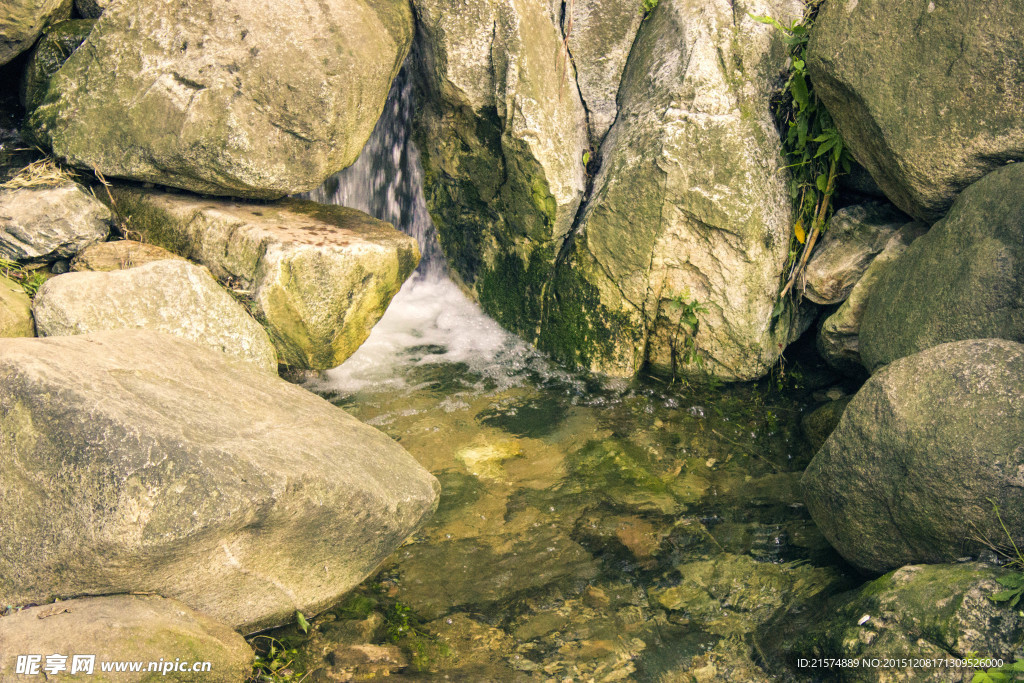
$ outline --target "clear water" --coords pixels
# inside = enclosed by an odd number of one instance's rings
[[[386,219],[421,240],[426,259],[419,272],[403,287],[365,344],[345,363],[308,386],[398,441],[442,482],[441,500],[436,515],[343,605],[320,618],[302,647],[301,664],[323,680],[339,680],[378,665],[353,663],[338,653],[366,641],[400,648],[407,661],[379,667],[394,679],[504,680],[773,680],[759,665],[761,631],[773,613],[843,586],[845,570],[810,520],[800,498],[799,477],[811,454],[798,425],[815,392],[834,380],[819,367],[797,368],[762,384],[699,390],[656,382],[611,381],[561,369],[485,316],[446,276],[420,190],[418,160],[407,134],[412,92],[402,80],[362,159],[320,191],[319,200],[344,202]]]

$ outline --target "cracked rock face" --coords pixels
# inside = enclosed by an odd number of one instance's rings
[[[902,0],[847,0],[824,3],[811,35],[808,64],[816,91],[831,114],[847,146],[893,203],[915,218],[929,222],[942,218],[962,189],[1008,161],[1024,159],[1024,66],[1019,57],[1024,49],[1024,0],[913,2]]]
[[[111,211],[73,181],[56,187],[23,188],[0,191],[0,257],[27,263],[43,263],[70,258],[82,250],[107,238],[110,230]]]
[[[244,633],[292,620],[296,608],[310,615],[333,603],[373,570],[434,511],[438,482],[394,441],[315,395],[245,363],[178,338],[157,332],[121,330],[82,336],[0,340],[0,519],[0,604],[21,605],[84,595],[142,592],[173,598]]]
[[[344,0],[329,3],[304,0],[295,3],[146,0],[113,4],[104,11],[86,42],[66,62],[51,81],[43,103],[28,120],[38,141],[51,146],[56,155],[77,166],[97,169],[107,175],[179,187],[207,194],[273,198],[314,189],[329,175],[351,164],[357,158],[384,105],[389,88],[409,48],[414,28],[409,4],[400,0]]]

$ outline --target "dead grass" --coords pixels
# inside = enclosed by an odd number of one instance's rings
[[[58,165],[53,159],[48,157],[34,162],[23,168],[12,178],[4,183],[0,184],[0,188],[7,189],[42,188],[59,186],[75,180],[74,173]]]

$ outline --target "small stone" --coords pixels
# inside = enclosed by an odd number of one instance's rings
[[[108,208],[76,184],[71,182],[57,187],[8,189],[0,191],[0,257],[24,263],[46,263],[69,258],[90,245],[105,240],[109,234],[111,214]]]

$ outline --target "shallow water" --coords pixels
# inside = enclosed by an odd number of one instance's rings
[[[425,258],[354,357],[307,386],[397,440],[442,483],[439,508],[431,520],[340,606],[316,618],[308,636],[291,627],[277,634],[300,648],[294,671],[312,672],[312,680],[358,680],[390,674],[392,679],[612,681],[774,680],[756,664],[764,658],[761,629],[779,609],[797,609],[812,596],[831,593],[846,585],[845,567],[814,527],[801,500],[798,477],[812,455],[800,431],[800,418],[836,378],[820,367],[794,364],[759,384],[699,389],[650,379],[640,383],[603,379],[560,368],[484,315],[449,279],[423,199],[422,172],[409,134],[413,90],[403,74],[396,82],[384,114],[359,160],[310,196],[319,201],[349,205],[391,222],[419,240]]]
[[[391,675],[398,680],[440,676],[463,680],[687,680],[695,672],[738,680],[758,680],[756,630],[776,611],[822,591],[833,592],[843,583],[843,567],[809,519],[800,497],[798,479],[811,454],[799,430],[799,418],[829,377],[816,369],[789,369],[783,392],[770,383],[702,389],[604,380],[560,369],[489,319],[448,280],[417,278],[406,285],[364,346],[348,362],[307,386],[393,437],[440,480],[443,489],[437,514],[356,593],[373,609],[344,606],[325,617],[335,633],[352,634],[340,625],[363,623],[376,610],[380,624],[362,635],[372,642],[395,642],[417,661]],[[344,647],[345,638],[318,637],[319,652]],[[408,609],[409,629],[395,634],[396,610]],[[305,664],[331,670],[330,661],[313,658]]]

